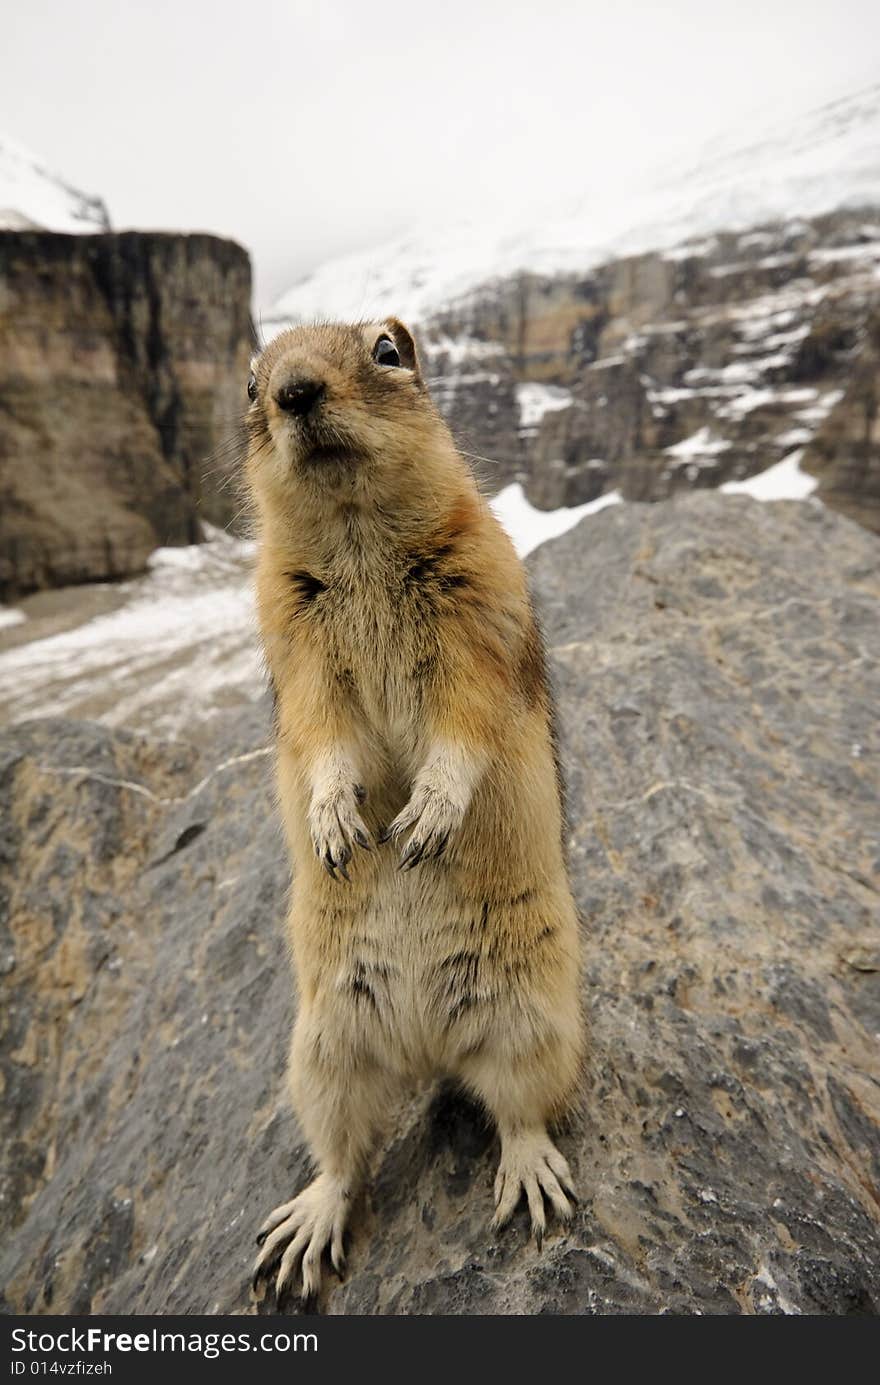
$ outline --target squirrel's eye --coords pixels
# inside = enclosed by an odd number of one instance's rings
[[[248,380],[247,387],[247,392],[249,400],[252,402],[256,400],[258,392],[257,383],[255,375],[251,373]]]
[[[387,335],[383,335],[377,341],[373,351],[373,360],[380,365],[390,367],[399,367],[401,362],[399,354],[393,342]]]

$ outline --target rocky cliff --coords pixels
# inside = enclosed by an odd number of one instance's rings
[[[425,326],[437,400],[466,449],[494,460],[481,468],[489,486],[520,479],[533,502],[547,508],[578,503],[615,489],[628,499],[657,500],[683,489],[712,487],[763,471],[794,452],[819,480],[822,498],[868,526],[880,529],[880,440],[876,420],[878,314],[880,310],[880,215],[874,208],[711,235],[661,252],[614,260],[582,275],[545,277],[527,273],[477,291],[455,309],[435,315]]]
[[[534,1249],[523,1212],[501,1237],[489,1233],[495,1141],[471,1106],[446,1090],[423,1095],[400,1111],[355,1214],[347,1283],[328,1283],[319,1308],[328,1313],[876,1313],[880,1307],[880,1099],[876,1068],[880,978],[876,614],[880,588],[880,542],[863,529],[815,504],[767,505],[703,492],[653,506],[618,506],[588,520],[529,560],[556,679],[570,807],[570,869],[584,924],[584,991],[592,1049],[581,1118],[560,1138],[584,1196],[573,1227]],[[38,720],[0,736],[0,945],[3,1105],[0,1283],[6,1310],[33,1312],[261,1312],[246,1288],[256,1223],[307,1177],[306,1156],[284,1098],[283,1067],[293,1004],[281,928],[288,878],[271,796],[267,714],[251,707],[214,722],[209,750],[87,723]]]
[[[880,533],[880,305],[875,297],[864,328],[860,333],[858,349],[852,352],[850,369],[842,383],[842,394],[820,426],[806,454],[804,466],[819,479],[818,495],[828,504]]]
[[[150,233],[67,235],[30,231],[0,231],[0,599],[40,587],[115,577],[140,570],[156,546],[196,541],[200,518],[222,523],[231,516],[235,503],[221,487],[229,472],[206,462],[239,427],[243,386],[251,344],[249,259],[241,247],[211,236]]]

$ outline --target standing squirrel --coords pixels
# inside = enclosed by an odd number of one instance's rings
[[[413,1083],[444,1074],[458,1080],[493,1116],[501,1141],[493,1226],[504,1226],[524,1193],[539,1246],[546,1227],[545,1201],[563,1223],[573,1215],[571,1174],[547,1127],[570,1109],[577,1093],[583,1055],[578,924],[564,862],[561,800],[543,650],[520,561],[431,401],[410,331],[394,318],[377,324],[303,326],[282,333],[255,359],[249,383],[247,481],[256,509],[259,545],[256,580],[259,623],[276,699],[278,796],[295,873],[288,927],[300,998],[289,1063],[293,1103],[318,1170],[313,1183],[265,1219],[254,1281],[275,1271],[279,1297],[300,1264],[302,1297],[318,1292],[325,1249],[338,1273],[344,1265],[343,1232],[370,1155],[393,1104]]]

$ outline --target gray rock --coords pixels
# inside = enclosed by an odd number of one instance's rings
[[[606,509],[531,558],[558,693],[561,745],[570,791],[570,866],[584,925],[591,1060],[580,1113],[559,1142],[575,1168],[583,1202],[570,1232],[549,1237],[540,1255],[529,1241],[524,1211],[500,1237],[488,1231],[496,1140],[467,1101],[445,1088],[415,1097],[398,1115],[355,1216],[347,1283],[327,1282],[319,1308],[328,1313],[876,1313],[880,1304],[880,1151],[878,865],[877,601],[880,594],[880,542],[863,529],[814,505],[769,505],[704,493],[674,503]],[[0,951],[3,993],[3,1306],[12,1312],[254,1312],[246,1282],[257,1222],[307,1178],[307,1160],[284,1097],[283,1069],[293,1000],[281,930],[288,874],[272,801],[267,716],[261,708],[219,721],[211,754],[87,724],[39,721],[0,736]]]

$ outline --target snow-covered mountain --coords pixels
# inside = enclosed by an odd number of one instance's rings
[[[818,478],[817,494],[864,524],[880,531],[880,447],[865,438],[864,416],[871,399],[880,339],[880,83],[792,118],[744,125],[624,196],[604,187],[572,195],[567,209],[518,227],[461,222],[328,262],[288,292],[261,322],[267,337],[292,322],[322,316],[347,318],[395,314],[417,324],[434,399],[491,494],[519,482],[531,503],[551,511],[619,493],[625,500],[657,500],[683,489],[741,484],[785,464],[784,476]]]
[[[707,146],[698,160],[669,169],[652,183],[619,197],[602,187],[535,225],[525,226],[464,222],[408,235],[394,242],[330,260],[288,291],[262,320],[267,336],[287,323],[320,315],[345,318],[394,313],[418,322],[459,302],[478,287],[525,270],[545,275],[583,272],[614,258],[673,247],[722,231],[736,231],[776,220],[814,216],[846,207],[880,205],[880,88],[880,84],[752,134],[740,130]]]
[[[18,143],[4,136],[0,140],[0,228],[17,230],[35,228],[63,232],[93,233],[108,230],[110,225],[107,209],[100,198],[82,193],[42,166],[38,158]]]

